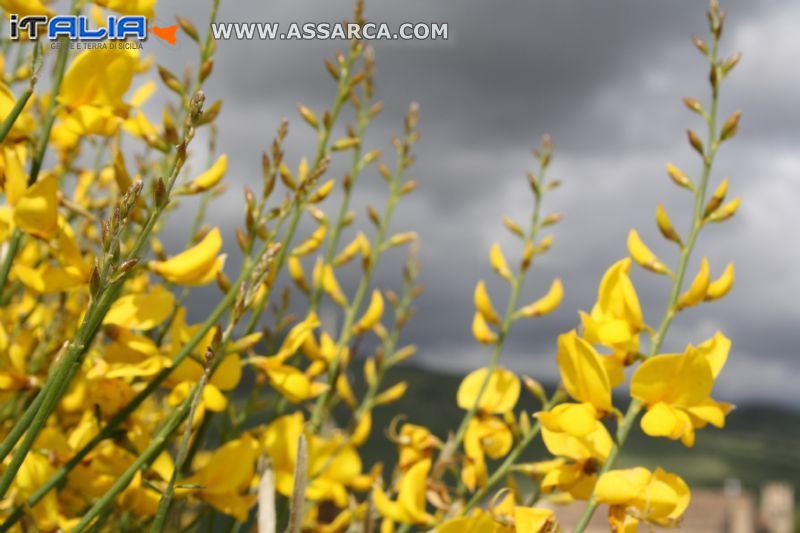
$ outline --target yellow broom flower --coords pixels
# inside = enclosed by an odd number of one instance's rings
[[[168,281],[183,285],[203,285],[214,281],[218,272],[223,268],[225,255],[216,256],[222,247],[222,239],[218,228],[214,228],[197,244],[181,253],[165,261],[151,261],[150,268]]]

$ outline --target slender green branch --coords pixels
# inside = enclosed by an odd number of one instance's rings
[[[689,262],[704,220],[703,212],[708,184],[714,160],[719,144],[717,134],[718,86],[712,82],[711,110],[706,117],[708,132],[706,149],[703,157],[701,181],[695,195],[691,227],[686,243],[682,248],[678,267],[665,311],[660,326],[653,336],[651,346],[647,356],[651,357],[659,353],[666,335],[678,309],[678,303]],[[612,469],[633,425],[644,406],[640,400],[634,398],[617,430],[616,440],[598,475],[602,475]],[[582,533],[588,525],[598,504],[593,492],[575,528],[575,532]],[[712,71],[717,68],[717,58],[719,37],[715,32],[712,50],[708,57]]]
[[[318,167],[329,153],[329,144],[331,133],[337,121],[344,103],[346,102],[351,89],[350,84],[352,77],[351,71],[358,54],[358,50],[355,46],[351,46],[351,51],[340,73],[337,85],[337,95],[330,113],[330,119],[321,132],[319,138],[316,154],[312,168]],[[276,276],[281,269],[288,256],[301,216],[306,205],[305,199],[297,199],[293,207],[293,213],[283,240],[283,247],[276,258],[275,267]],[[258,325],[264,310],[270,298],[271,289],[268,289],[253,310],[245,329],[246,334],[252,333]]]
[[[339,243],[342,231],[345,227],[353,189],[357,182],[364,165],[362,160],[363,144],[364,135],[369,121],[369,110],[367,101],[361,103],[356,112],[357,118],[357,135],[361,142],[354,148],[349,176],[350,182],[345,186],[343,196],[336,219],[333,223],[324,256],[323,264],[328,266],[332,262]],[[312,288],[309,305],[309,312],[317,310],[323,291],[322,283],[320,279]]]
[[[329,407],[335,393],[335,384],[341,369],[341,356],[348,345],[353,335],[353,328],[365,296],[369,288],[373,274],[383,252],[387,232],[397,203],[402,195],[402,181],[409,163],[408,154],[415,132],[406,130],[406,136],[401,146],[398,150],[398,162],[390,182],[390,192],[371,247],[370,258],[352,300],[346,310],[338,341],[335,350],[335,355],[331,363],[328,373],[328,389],[322,394],[318,398],[313,411],[310,425],[312,433],[318,431],[327,416]]]
[[[510,281],[511,289],[506,309],[497,336],[490,359],[486,376],[481,384],[475,401],[471,408],[466,412],[453,438],[448,441],[439,458],[439,463],[443,464],[453,456],[463,440],[470,422],[477,413],[481,399],[487,388],[491,377],[498,365],[499,360],[502,353],[505,341],[510,331],[513,321],[513,316],[516,311],[519,298],[526,278],[527,268],[520,268],[516,275]],[[535,244],[541,224],[540,219],[542,193],[535,194],[534,207],[528,231],[525,239],[531,246]],[[540,191],[544,191],[546,184],[545,175],[548,161],[544,158],[540,158],[539,172],[540,176]]]
[[[174,495],[175,486],[178,478],[184,466],[189,450],[193,422],[196,410],[202,397],[202,393],[209,376],[209,368],[207,365],[191,398],[191,404],[181,441],[178,450],[172,474],[159,504],[156,515],[151,526],[151,533],[159,533],[163,531]]]

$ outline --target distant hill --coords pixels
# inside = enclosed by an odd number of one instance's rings
[[[738,478],[745,488],[756,490],[766,481],[783,480],[800,487],[800,412],[772,406],[754,405],[739,407],[729,415],[727,427],[723,430],[708,428],[698,432],[696,445],[690,449],[675,441],[646,437],[635,427],[621,457],[620,466],[642,465],[651,468],[659,466],[679,474],[692,486],[720,488],[727,478]],[[455,404],[456,392],[462,377],[410,366],[392,369],[390,382],[407,381],[410,387],[404,398],[395,404],[379,407],[379,420],[388,421],[397,415],[406,414],[408,421],[428,427],[441,437],[445,437],[448,429],[454,430],[464,413]],[[367,466],[378,459],[392,465],[396,457],[395,447],[386,438],[381,427],[375,427],[367,445],[362,448]],[[526,459],[533,460],[546,457],[546,452],[540,439],[535,441],[526,455]],[[538,410],[538,404],[524,390],[518,408],[524,408],[531,412]],[[621,397],[615,400],[615,405],[624,407],[626,401]]]

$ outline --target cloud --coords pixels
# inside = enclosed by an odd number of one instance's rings
[[[548,210],[564,212],[566,220],[554,229],[556,246],[534,269],[524,297],[528,301],[543,293],[556,275],[563,278],[567,294],[561,309],[546,319],[521,324],[513,331],[504,362],[530,374],[556,375],[552,358],[557,334],[577,325],[577,310],[591,307],[602,272],[624,253],[626,231],[635,226],[658,254],[674,262],[677,250],[661,240],[653,222],[656,203],[663,202],[678,227],[684,232],[691,210],[689,195],[671,185],[663,169],[667,160],[696,175],[701,164],[685,143],[685,128],[703,129],[699,120],[679,104],[682,95],[707,99],[706,67],[688,37],[706,31],[702,2],[641,3],[634,0],[537,2],[454,0],[433,3],[414,0],[403,2],[368,2],[368,16],[381,22],[430,21],[450,23],[451,41],[439,43],[375,43],[378,65],[377,91],[387,106],[370,131],[367,144],[390,152],[390,136],[401,127],[404,110],[412,99],[421,102],[423,135],[414,172],[421,188],[398,208],[395,229],[416,229],[422,237],[422,280],[427,288],[405,338],[420,346],[418,362],[455,371],[477,366],[489,356],[470,337],[471,292],[477,279],[486,278],[499,306],[504,304],[504,286],[492,274],[486,258],[489,245],[498,239],[513,257],[514,240],[499,223],[503,214],[524,221],[533,202],[523,174],[535,164],[529,149],[545,131],[552,133],[558,146],[551,174],[565,183],[546,200]],[[700,253],[708,256],[716,276],[731,259],[737,263],[737,284],[729,299],[679,315],[667,341],[666,349],[680,349],[721,329],[734,340],[734,350],[719,387],[732,400],[756,398],[797,404],[800,392],[787,378],[800,372],[797,342],[800,253],[796,245],[800,216],[796,206],[800,172],[798,146],[800,74],[792,67],[800,50],[795,34],[800,21],[800,6],[787,1],[768,4],[739,0],[723,2],[730,13],[722,52],[744,51],[744,59],[723,89],[722,114],[744,109],[741,135],[721,148],[713,179],[731,176],[731,195],[743,196],[743,209],[730,223],[704,231],[689,273],[696,271]],[[293,111],[299,101],[319,111],[330,105],[334,87],[321,65],[340,42],[219,42],[217,63],[207,91],[210,99],[225,98],[218,148],[231,156],[229,179],[234,185],[211,219],[230,230],[242,215],[237,208],[242,186],[259,187],[261,156],[282,116],[293,118],[288,160],[294,165],[314,138]],[[285,1],[254,5],[223,0],[219,18],[231,21],[338,21],[349,15],[349,2]],[[667,294],[667,280],[636,271],[635,279],[649,322],[658,323]],[[355,208],[362,214],[367,203],[378,203],[385,189],[381,179],[370,173],[363,176]],[[400,269],[395,263],[379,270],[378,282],[397,285]],[[181,11],[184,6],[165,0],[163,9]],[[164,59],[179,65],[185,58],[186,46],[178,57]],[[200,26],[203,7],[190,12]],[[340,177],[344,167],[338,162],[331,173]]]

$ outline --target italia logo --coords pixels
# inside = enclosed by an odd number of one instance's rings
[[[176,44],[176,35],[177,25],[165,27],[154,26],[148,30],[148,23],[145,16],[107,16],[105,27],[91,28],[89,18],[83,15],[62,15],[51,17],[40,15],[20,17],[16,14],[11,14],[9,18],[10,26],[10,39],[19,40],[25,31],[31,39],[38,39],[40,32],[49,39],[54,41],[63,36],[73,41],[92,41],[137,39],[141,41],[147,40],[149,33],[153,33],[158,38],[172,45]]]

